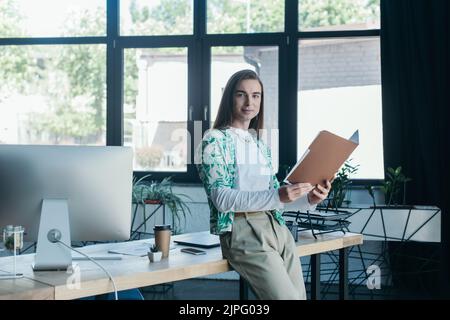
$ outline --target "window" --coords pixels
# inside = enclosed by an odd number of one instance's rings
[[[0,74],[0,143],[17,144],[33,144],[106,145],[106,49],[104,45],[72,45],[62,46],[58,45],[44,46],[12,46],[2,47],[0,53],[0,63],[2,67]]]
[[[299,13],[298,17],[299,25],[299,30],[304,31],[330,31],[380,29],[380,0],[299,0]]]
[[[350,157],[349,164],[359,168],[350,178],[365,180],[384,179],[381,89],[380,20],[380,0],[298,0],[298,32],[297,109],[297,158],[301,157],[319,131],[327,130],[348,139],[355,130],[359,130],[360,144]]]
[[[0,38],[37,37],[55,37],[66,36],[70,37],[83,36],[102,36],[106,35],[106,0],[66,0],[62,1],[48,0],[2,0],[0,3]]]
[[[298,134],[298,158],[302,155],[310,143],[320,130],[327,130],[348,139],[355,130],[359,130],[360,146],[352,153],[350,165],[360,165],[353,178],[359,179],[383,179],[384,175],[383,160],[381,100],[380,42],[378,37],[372,38],[358,37],[360,38],[300,40],[299,45]]]
[[[284,0],[207,0],[207,33],[249,33],[272,32],[284,32]]]
[[[193,33],[193,0],[120,0],[120,22],[122,35],[180,35]]]
[[[106,36],[106,0],[56,1],[5,0],[0,2],[0,38],[2,42],[0,55],[0,143],[21,144],[106,145],[106,42],[100,39],[93,41],[84,41],[85,37]],[[65,42],[64,37],[76,37],[69,43]],[[45,39],[35,39],[31,37],[48,37]],[[30,45],[30,39],[36,44]]]
[[[193,156],[203,133],[212,126],[216,116],[223,89],[231,74],[241,69],[251,69],[257,72],[265,84],[265,139],[271,148],[274,165],[282,180],[285,169],[293,165],[319,130],[326,129],[348,138],[354,129],[359,129],[361,144],[353,156],[353,163],[360,165],[355,179],[383,179],[383,161],[381,108],[380,27],[379,0],[164,0],[1,0],[0,8],[0,143],[80,145],[124,145],[133,148],[135,156],[134,168],[139,177],[151,172],[153,180],[171,175],[176,182],[199,182]]]
[[[187,106],[188,101],[187,82],[187,49],[173,48],[142,48],[140,49],[125,49],[125,73],[124,136],[124,145],[134,147],[134,171],[161,171],[168,172],[172,171],[185,172],[187,168],[188,155]]]

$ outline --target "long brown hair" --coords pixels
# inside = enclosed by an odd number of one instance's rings
[[[257,80],[261,87],[261,98],[260,109],[258,115],[251,120],[249,125],[249,129],[255,130],[259,136],[260,131],[259,130],[263,129],[264,113],[264,93],[263,84],[258,75],[254,71],[250,70],[241,70],[232,75],[228,81],[225,87],[221,100],[219,107],[217,116],[213,126],[214,129],[223,129],[230,126],[232,122],[232,115],[234,104],[234,95],[237,87],[240,82],[244,80]]]

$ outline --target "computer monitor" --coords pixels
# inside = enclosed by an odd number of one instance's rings
[[[133,172],[132,163],[132,149],[127,147],[99,146],[52,146],[30,145],[0,145],[0,228],[10,225],[20,225],[25,227],[25,241],[37,241],[34,270],[51,270],[68,268],[71,264],[71,254],[69,249],[54,241],[53,237],[60,237],[61,241],[69,245],[72,240],[86,241],[126,240],[130,238],[132,181]]]

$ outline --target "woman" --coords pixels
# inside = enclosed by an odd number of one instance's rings
[[[206,133],[201,143],[201,158],[198,165],[199,175],[205,187],[211,212],[211,233],[220,235],[223,256],[238,273],[246,279],[259,299],[307,299],[300,262],[296,250],[295,242],[282,217],[280,210],[288,208],[298,210],[314,209],[316,205],[327,197],[331,186],[328,180],[326,189],[318,184],[315,188],[308,183],[302,183],[280,187],[272,168],[270,151],[260,138],[264,118],[263,85],[256,73],[250,70],[242,70],[232,76],[225,87],[213,129]]]

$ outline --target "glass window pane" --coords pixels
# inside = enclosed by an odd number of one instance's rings
[[[120,0],[120,22],[121,28],[120,33],[123,35],[174,35],[193,34],[193,0]]]
[[[343,30],[355,30],[380,29],[380,0],[299,0],[299,30],[304,31],[320,31]]]
[[[284,32],[284,9],[285,7],[284,0],[207,0],[207,33],[217,33],[221,34],[228,33],[248,33],[271,32]]]
[[[71,36],[102,36],[106,35],[106,0],[67,0],[63,1],[57,0],[0,0],[0,37],[48,37]]]
[[[211,128],[217,116],[218,109],[224,88],[231,75],[240,70],[245,69],[249,69],[255,71],[260,77],[263,83],[264,89],[264,127],[266,130],[263,137],[271,148],[274,169],[278,172],[278,146],[279,141],[278,122],[278,61],[279,57],[278,52],[278,47],[274,46],[248,47],[237,46],[235,47],[213,47],[211,54],[211,82],[210,86],[211,90]]]
[[[134,147],[134,170],[139,171],[170,171],[183,172],[187,171],[188,151],[187,111],[188,95],[187,88],[188,70],[186,48],[146,48],[142,49],[125,49],[124,116],[124,145]]]
[[[2,46],[0,52],[0,125],[0,143],[17,144],[53,144],[76,145],[105,145],[106,115],[106,47],[102,45],[72,45],[58,46]]]
[[[361,166],[352,178],[361,179],[384,179],[383,152],[381,88],[380,55],[380,38],[346,38],[348,39],[318,40],[303,40],[299,42],[299,71],[298,106],[298,159],[302,155],[319,131],[327,130],[348,139],[358,128],[360,144],[351,156],[351,164]]]

